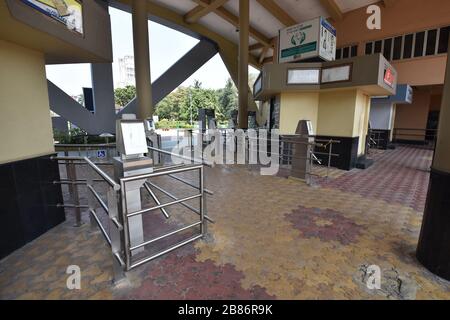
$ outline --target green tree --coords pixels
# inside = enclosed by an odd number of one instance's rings
[[[114,93],[115,101],[116,104],[122,107],[124,107],[132,100],[133,100],[136,95],[136,90],[135,86],[127,86],[123,88],[119,88],[115,89]]]
[[[225,87],[219,91],[218,96],[219,105],[217,114],[218,120],[223,121],[230,119],[232,110],[237,109],[237,90],[231,78],[229,78],[226,83]]]

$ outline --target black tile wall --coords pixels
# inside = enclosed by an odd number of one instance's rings
[[[60,185],[54,185],[53,180],[59,180],[59,170],[56,161],[51,160],[50,155],[6,164],[0,165],[0,200],[2,204],[0,207],[0,217],[2,222],[0,225],[0,258],[3,258],[15,250],[38,237],[47,231],[65,220],[64,209],[56,207],[57,203],[62,203],[62,195]]]

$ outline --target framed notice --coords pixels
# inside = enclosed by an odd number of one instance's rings
[[[287,79],[287,83],[288,85],[299,84],[319,84],[320,80],[320,70],[318,69],[290,69],[288,70]]]
[[[22,3],[59,22],[66,26],[68,29],[80,34],[83,34],[83,7],[82,0],[20,0]]]
[[[124,154],[127,155],[133,155],[147,153],[148,151],[145,130],[144,121],[122,121],[121,124],[121,132],[125,151]]]
[[[321,82],[324,83],[342,82],[347,81],[351,81],[351,77],[352,65],[350,64],[346,64],[348,65],[344,65],[333,67],[323,68],[322,71],[322,77]]]

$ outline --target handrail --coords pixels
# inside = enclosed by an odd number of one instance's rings
[[[120,190],[120,185],[118,184],[109,176],[96,165],[90,160],[86,157],[82,158],[86,161],[89,166],[105,180],[112,188],[116,191]]]
[[[156,148],[149,146],[147,146],[149,150],[151,150],[157,152],[175,157],[193,162],[200,164],[202,164],[212,167],[212,163],[209,162],[204,160],[198,159],[191,157],[184,156],[174,153],[164,150]]]
[[[153,187],[159,191],[163,193],[174,200],[179,200],[178,198],[166,190],[148,181],[144,183],[147,184]],[[199,210],[183,202],[178,203],[183,206],[198,214],[199,215],[201,214]],[[205,219],[212,223],[215,223],[215,221],[207,215],[205,215]]]
[[[94,209],[89,209],[90,214],[93,216],[103,235],[107,241],[110,246],[111,246],[111,240],[103,226],[98,217]]]
[[[86,147],[95,148],[103,147],[110,148],[114,148],[116,147],[116,143],[100,144],[62,144],[58,143],[53,146],[57,147],[66,148],[74,147],[79,148],[81,147],[86,148]]]
[[[177,169],[163,170],[155,172],[139,175],[122,178],[121,181],[126,182],[134,181],[143,179],[147,179],[153,177],[165,175],[169,174],[173,174],[183,172],[198,170],[202,168],[202,165],[188,165],[190,166],[185,166],[181,168]]]
[[[140,210],[127,214],[127,217],[131,217],[152,211],[167,207],[173,205],[183,202],[191,200],[202,197],[202,193],[194,195],[188,197],[166,203],[149,208]]]

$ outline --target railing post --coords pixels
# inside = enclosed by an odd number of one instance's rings
[[[205,202],[204,183],[204,168],[205,167],[201,166],[199,174],[199,190],[201,194],[200,201],[200,214],[201,226],[200,224],[201,232],[203,238],[206,234],[205,219],[204,220],[205,212]]]
[[[111,187],[108,187],[107,196],[107,201],[109,220],[109,234],[111,241],[111,246],[113,262],[113,282],[116,284],[125,279],[126,278],[124,270],[125,270],[125,266],[123,260],[125,250],[123,226],[123,221],[121,211],[121,204],[120,197],[117,196],[119,192],[115,190]]]
[[[70,197],[72,204],[74,204],[75,216],[75,222],[74,227],[80,227],[82,223],[81,218],[81,210],[79,206],[80,205],[79,198],[78,187],[76,184],[77,177],[76,172],[75,164],[74,164],[73,160],[67,160],[66,163],[66,172],[67,178],[69,181],[69,185],[68,185]],[[65,156],[68,156],[68,151],[65,151]]]
[[[327,177],[326,177],[328,181],[329,175],[329,173],[331,165],[332,148],[333,144],[332,140],[330,140],[329,147],[328,161],[327,172]]]
[[[91,232],[93,232],[97,231],[97,225],[95,219],[89,210],[93,210],[95,213],[96,205],[95,207],[96,201],[96,200],[94,196],[90,190],[89,191],[89,186],[93,188],[93,185],[92,170],[88,170],[87,173],[86,177],[87,191],[87,196],[89,211],[90,222],[90,226]]]

